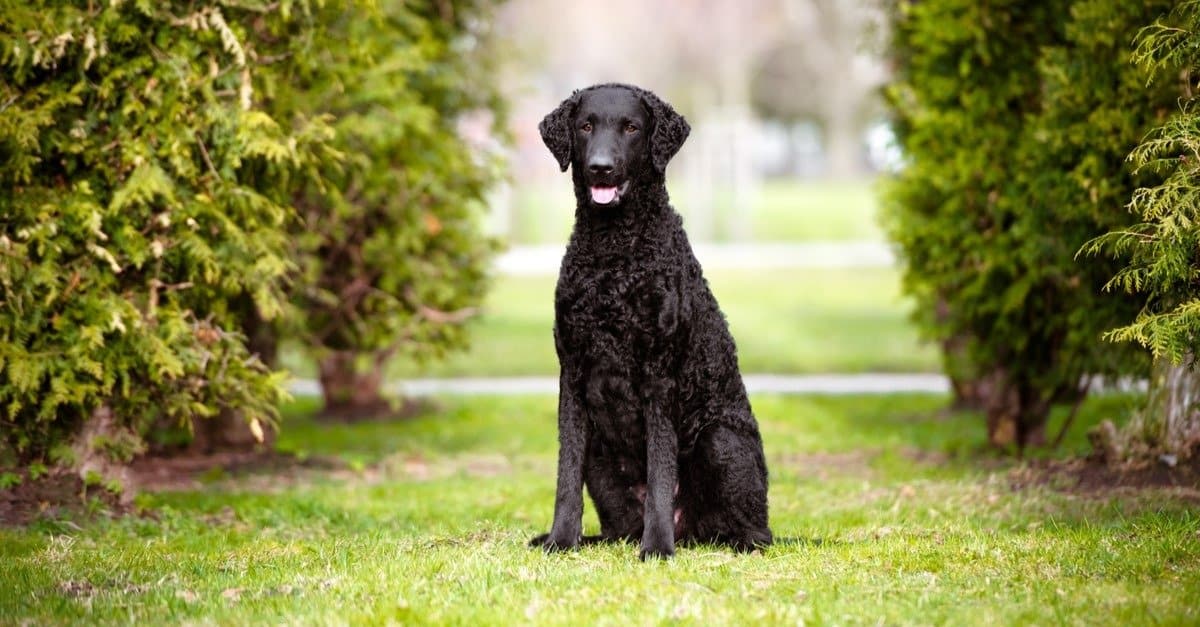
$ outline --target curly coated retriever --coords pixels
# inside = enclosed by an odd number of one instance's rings
[[[739,372],[733,338],[683,231],[681,218],[669,204],[663,173],[691,130],[685,119],[651,92],[623,84],[604,84],[577,91],[541,121],[540,134],[564,172],[571,165],[577,206],[574,226],[556,287],[554,336],[560,364],[558,425],[560,446],[554,517],[550,532],[534,538],[530,544],[554,551],[600,541],[641,541],[640,558],[672,556],[675,543],[721,543],[743,552],[772,543],[767,510],[767,471],[759,431]],[[582,537],[583,485],[595,503],[602,534]]]

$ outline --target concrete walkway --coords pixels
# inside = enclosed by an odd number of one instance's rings
[[[706,270],[731,269],[810,268],[860,268],[895,267],[896,258],[887,243],[873,240],[852,240],[848,241],[821,241],[798,243],[734,243],[724,244],[702,243],[694,245],[696,256]],[[516,276],[556,276],[565,248],[559,245],[515,246],[499,256],[495,267],[502,274]]]
[[[774,375],[745,375],[743,379],[750,394],[828,394],[833,395],[907,393],[944,393],[950,391],[948,380],[941,374],[911,374],[865,373],[860,374]],[[407,396],[454,395],[557,395],[558,382],[556,377],[488,377],[479,378],[417,379],[392,382],[388,387],[390,392]],[[300,379],[291,381],[289,388],[294,396],[316,396],[321,393],[317,380]]]

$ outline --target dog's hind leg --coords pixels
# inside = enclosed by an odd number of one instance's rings
[[[759,437],[753,432],[736,432],[727,426],[721,425],[704,431],[691,455],[680,465],[681,491],[680,498],[686,542],[725,544],[741,552],[772,544],[772,535],[768,525],[767,498],[767,471]]]

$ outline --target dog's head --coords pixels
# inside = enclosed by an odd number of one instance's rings
[[[617,205],[632,186],[647,178],[662,178],[667,164],[686,140],[691,128],[681,115],[651,92],[630,85],[604,84],[577,91],[543,119],[539,127],[543,139],[564,172],[573,164],[577,177],[588,187],[591,204],[599,206]]]

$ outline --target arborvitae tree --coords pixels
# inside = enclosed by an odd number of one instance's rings
[[[1123,158],[1174,102],[1168,89],[1145,89],[1145,76],[1129,62],[1134,34],[1174,4],[1166,0],[1132,3],[1115,0],[1002,1],[928,0],[898,3],[892,10],[897,81],[887,92],[907,161],[886,195],[890,232],[905,262],[904,286],[918,303],[917,318],[927,334],[949,347],[947,367],[955,379],[973,382],[987,414],[989,437],[994,444],[1023,447],[1043,442],[1046,417],[1054,404],[1079,401],[1095,376],[1142,372],[1145,365],[1136,352],[1096,342],[1101,333],[1136,312],[1137,302],[1101,293],[1112,269],[1074,259],[1079,245],[1098,234],[1130,222],[1121,206],[1138,183]]]
[[[897,139],[907,158],[902,170],[886,185],[883,204],[886,227],[904,265],[903,289],[917,300],[914,317],[926,337],[939,341],[943,350],[943,367],[955,386],[956,406],[982,408],[988,398],[1002,395],[989,383],[1004,373],[998,364],[990,369],[973,356],[975,345],[971,328],[952,312],[951,302],[970,286],[969,268],[975,267],[998,233],[974,223],[987,221],[1017,165],[1009,157],[1017,151],[1023,119],[1037,106],[1039,83],[1033,72],[1040,47],[1062,37],[1055,15],[1063,9],[1063,2],[1006,2],[983,4],[961,0],[918,2],[896,0],[889,4],[890,55],[894,66],[894,80],[884,91]]]
[[[1200,87],[1200,2],[1192,0],[1180,3],[1170,15],[1143,30],[1138,36],[1134,59],[1155,85],[1175,90],[1181,100],[1172,117],[1148,135],[1129,157],[1134,166],[1162,178],[1158,185],[1140,188],[1133,195],[1128,207],[1142,222],[1112,232],[1089,243],[1083,250],[1092,254],[1107,251],[1128,261],[1107,287],[1145,298],[1145,305],[1131,323],[1106,333],[1108,340],[1137,343],[1151,350],[1155,362],[1146,403],[1120,435],[1110,423],[1094,433],[1101,452],[1113,461],[1159,455],[1189,456],[1200,443],[1200,374],[1195,365],[1200,332],[1200,110],[1196,90]]]
[[[339,163],[323,184],[305,186],[295,199],[302,215],[293,239],[301,270],[293,282],[293,301],[299,310],[295,330],[319,363],[326,413],[348,418],[388,411],[381,387],[385,365],[395,356],[426,358],[465,344],[465,323],[483,298],[488,260],[497,246],[481,233],[485,194],[501,175],[493,147],[475,145],[464,135],[464,121],[483,122],[483,133],[505,126],[493,56],[486,55],[488,0],[405,1],[389,0],[351,14],[329,7],[317,17],[341,42],[292,61],[271,90],[271,108],[279,116],[333,114]]]
[[[265,318],[279,314],[286,298],[280,282],[288,271],[285,224],[291,216],[291,189],[316,175],[310,168],[332,132],[322,117],[273,118],[259,109],[262,70],[276,60],[276,49],[312,26],[304,20],[305,2],[57,2],[0,0],[0,445],[11,462],[45,457],[90,420],[104,423],[90,445],[123,457],[139,449],[144,428],[164,416],[181,420],[234,406],[252,426],[274,419],[281,380],[248,353],[230,302],[244,297]]]

